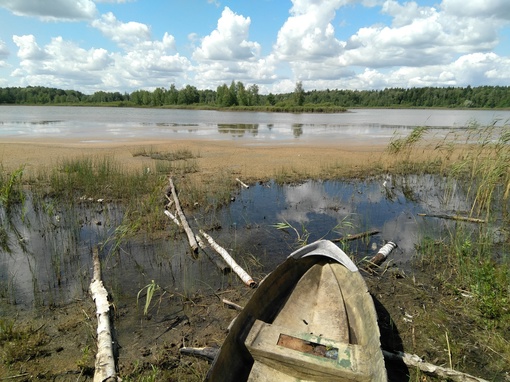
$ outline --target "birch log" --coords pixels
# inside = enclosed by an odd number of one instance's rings
[[[110,324],[108,294],[101,279],[101,271],[98,252],[98,248],[93,248],[93,278],[90,287],[90,292],[96,305],[96,315],[98,324],[97,329],[97,344],[98,348],[95,363],[95,367],[94,382],[112,382],[117,381],[115,365],[115,361],[113,353],[113,347]]]
[[[381,247],[377,254],[370,259],[367,267],[370,268],[381,265],[386,259],[387,257],[397,246],[395,243],[390,241],[388,243]]]
[[[394,353],[383,350],[384,357],[389,360],[402,361],[408,366],[415,367],[426,373],[457,382],[488,382],[487,380],[454,370],[452,369],[434,365],[423,361],[421,358],[416,355],[404,353],[402,352]]]
[[[207,245],[203,242],[199,236],[195,236],[197,242],[199,246],[204,252],[219,269],[223,274],[230,273],[231,269],[223,260],[223,259],[216,255],[214,255],[206,251]],[[164,210],[165,215],[167,215],[179,228],[181,225],[177,218],[167,210]]]
[[[226,250],[216,243],[213,238],[206,233],[202,229],[198,232],[200,232],[209,243],[209,244],[225,261],[231,268],[241,279],[248,286],[253,288],[257,287],[257,283],[253,280],[251,276],[246,273],[235,261]]]
[[[243,182],[238,178],[236,178],[236,181],[240,183],[242,187],[246,188],[247,190],[249,187],[249,186]]]
[[[191,229],[181,208],[175,189],[172,179],[173,178],[169,178],[169,180],[171,191],[176,207],[177,213],[180,219],[181,224],[187,235],[189,243],[193,253],[196,254],[198,251],[198,244],[194,235]]]

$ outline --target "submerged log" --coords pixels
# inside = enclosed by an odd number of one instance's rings
[[[459,382],[487,382],[489,381],[477,377],[448,368],[438,366],[425,362],[418,356],[401,352],[395,353],[382,350],[385,358],[391,361],[395,361],[404,362],[408,366],[415,367],[428,374]]]
[[[363,232],[356,234],[346,236],[341,238],[334,239],[331,241],[336,242],[351,241],[363,238],[374,235],[379,233],[381,231],[375,230],[371,230],[369,231]]]
[[[432,217],[446,219],[461,221],[471,222],[476,223],[483,223],[487,222],[483,219],[474,218],[454,215],[436,214],[431,214],[419,213],[416,215],[424,217]]]
[[[257,283],[253,280],[251,276],[246,273],[235,261],[226,250],[215,242],[214,239],[202,230],[198,231],[200,232],[209,243],[209,244],[225,261],[231,268],[241,279],[248,286],[253,288],[257,287]]]
[[[176,206],[177,213],[180,219],[181,224],[188,237],[189,244],[194,254],[198,253],[198,244],[194,235],[191,229],[181,208],[173,182],[170,176],[169,180],[171,192]]]
[[[90,292],[96,305],[96,315],[98,323],[97,328],[97,344],[98,350],[96,356],[95,367],[94,382],[112,382],[117,381],[115,365],[115,361],[113,353],[113,345],[110,325],[109,310],[108,293],[105,288],[101,279],[101,270],[99,258],[98,249],[94,247],[93,252],[93,278],[90,287]]]

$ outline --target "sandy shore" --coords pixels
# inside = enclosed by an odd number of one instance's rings
[[[387,142],[373,143],[369,145],[354,141],[342,143],[325,141],[277,143],[265,142],[250,143],[233,141],[197,140],[136,140],[131,141],[86,143],[75,140],[59,140],[51,141],[25,139],[0,141],[0,162],[4,170],[9,171],[24,166],[26,172],[36,172],[40,169],[47,169],[57,165],[62,159],[86,157],[100,158],[110,156],[130,169],[144,168],[151,160],[132,154],[142,148],[163,152],[170,152],[182,149],[190,150],[197,159],[202,174],[214,174],[221,170],[230,172],[249,179],[255,179],[271,176],[276,172],[286,169],[293,169],[303,173],[308,173],[318,167],[327,168],[332,166],[344,168],[346,172],[367,167],[384,152]]]

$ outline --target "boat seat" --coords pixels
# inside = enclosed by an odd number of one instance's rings
[[[320,381],[370,381],[370,377],[359,372],[359,362],[363,363],[361,346],[352,344],[344,343],[307,333],[293,332],[286,328],[256,320],[245,341],[245,345],[256,362],[292,376],[301,380]]]

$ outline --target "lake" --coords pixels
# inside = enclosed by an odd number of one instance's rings
[[[363,109],[353,109],[346,113],[326,114],[307,114],[187,110],[124,108],[30,106],[0,106],[0,139],[21,139],[25,138],[58,139],[73,139],[84,143],[107,142],[117,142],[150,139],[176,139],[237,140],[247,144],[284,144],[337,139],[342,142],[355,142],[368,144],[387,143],[395,133],[405,133],[417,126],[427,126],[441,135],[445,129],[461,129],[476,122],[481,125],[495,124],[500,125],[507,123],[510,119],[510,111],[506,110]]]

